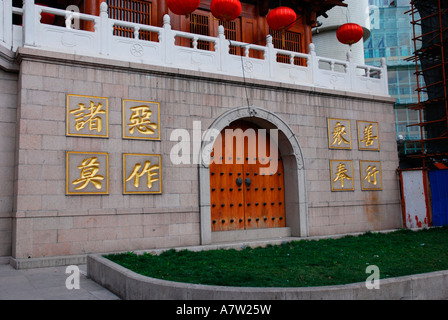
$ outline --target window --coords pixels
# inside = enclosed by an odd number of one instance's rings
[[[210,18],[208,15],[196,14],[191,14],[190,17],[190,25],[189,23],[190,32],[196,34],[209,36],[210,34]],[[197,46],[198,49],[206,50],[210,50],[210,42],[199,40]],[[193,45],[191,41],[190,43],[190,47],[194,46]]]
[[[225,30],[225,35],[226,39],[231,40],[238,41],[240,32],[238,27],[240,22],[239,18],[235,21],[229,21],[223,22],[225,21],[219,21],[219,24],[223,26]],[[243,49],[235,46],[230,46],[230,54],[238,55],[242,55],[244,54]]]
[[[289,51],[298,52],[303,52],[302,45],[302,36],[300,33],[289,31],[276,31],[269,29],[270,33],[273,39],[273,46],[278,49],[281,49]],[[290,64],[290,57],[286,55],[278,54],[277,57],[277,62],[286,63]],[[305,63],[304,59],[298,58],[296,57],[294,60],[294,64],[303,66]]]
[[[137,0],[107,0],[108,8],[108,13],[110,18],[123,21],[131,22],[148,25],[151,25],[152,3],[147,1]],[[135,37],[134,36],[134,30],[130,28],[118,26],[114,26],[114,35],[119,36],[131,38]],[[145,40],[150,40],[151,37],[150,32],[141,30],[139,33],[139,38]]]
[[[395,33],[386,33],[386,47],[396,47],[398,45],[397,36]]]
[[[198,10],[190,15],[190,18],[188,23],[189,27],[189,32],[202,35],[217,37],[217,29],[218,25],[223,25],[226,39],[231,40],[237,41],[241,41],[240,19],[232,21],[225,22],[214,19],[210,12],[202,10]],[[207,50],[213,50],[213,44],[207,41],[199,40],[197,46],[198,49]],[[230,46],[230,54],[238,55],[245,53],[238,47],[234,46]],[[192,41],[190,41],[189,46],[191,47],[193,46]]]

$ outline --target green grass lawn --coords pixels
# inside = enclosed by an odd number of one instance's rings
[[[358,282],[365,282],[370,273],[366,273],[366,266],[375,265],[379,267],[381,279],[448,269],[448,226],[417,231],[401,230],[390,233],[368,233],[358,236],[347,236],[339,239],[305,240],[290,242],[280,245],[269,245],[263,248],[246,248],[241,250],[225,249],[195,252],[185,250],[181,251],[170,250],[157,255],[146,253],[139,256],[131,252],[105,256],[116,263],[145,276],[174,281],[190,283],[229,286],[264,287],[300,287],[344,284]]]

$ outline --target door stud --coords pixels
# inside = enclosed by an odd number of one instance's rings
[[[243,181],[239,176],[236,180],[236,183],[239,188],[242,184],[243,182]]]

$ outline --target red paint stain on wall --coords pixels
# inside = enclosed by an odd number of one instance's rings
[[[418,220],[418,216],[416,214],[415,218],[417,226],[417,227],[421,228],[422,226],[422,222]]]

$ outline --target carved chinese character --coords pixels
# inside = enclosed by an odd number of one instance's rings
[[[130,108],[132,114],[129,120],[130,123],[127,124],[129,128],[129,133],[132,134],[137,130],[140,134],[151,135],[155,134],[155,130],[158,128],[157,123],[151,122],[151,118],[152,112],[149,107],[145,105]]]
[[[155,182],[159,181],[159,178],[154,178],[154,176],[158,176],[160,168],[157,164],[152,166],[150,161],[146,161],[144,166],[142,170],[140,172],[140,170],[142,166],[140,163],[135,164],[134,168],[131,174],[126,180],[126,182],[130,181],[130,180],[134,179],[134,186],[137,188],[141,187],[140,186],[140,178],[145,175],[146,175],[147,184],[146,185],[148,189],[152,189],[153,182]]]
[[[362,190],[382,190],[382,184],[381,163],[378,161],[364,161],[360,161],[361,182],[362,186]]]
[[[354,190],[353,171],[353,164],[351,160],[330,160],[331,177],[331,181],[332,191],[350,191]]]
[[[108,187],[108,154],[106,153],[67,152],[66,190],[67,194],[106,194],[109,192]]]
[[[331,144],[333,147],[335,144],[340,145],[342,144],[340,143],[349,144],[349,143],[350,142],[343,137],[347,134],[345,126],[343,125],[339,122],[337,122],[333,132],[332,133],[333,142]]]
[[[108,98],[83,96],[79,95],[67,95],[67,135],[70,136],[97,137],[103,138],[108,137]]]
[[[135,139],[160,140],[160,107],[159,103],[153,102],[133,100],[123,100],[123,138]]]
[[[344,189],[344,179],[351,180],[353,179],[351,177],[347,175],[348,170],[345,168],[345,164],[341,163],[337,166],[336,176],[334,180],[332,181],[340,181],[342,189],[343,187]]]
[[[100,164],[97,157],[93,157],[84,159],[78,169],[80,169],[80,178],[77,179],[71,182],[74,185],[82,184],[74,189],[76,190],[81,190],[87,187],[87,185],[91,182],[96,189],[101,189],[102,185],[101,181],[105,179],[103,176],[98,174],[99,170]]]
[[[334,119],[328,118],[328,129],[329,143],[329,147],[333,149],[351,149],[351,142],[350,121],[348,120],[338,119]]]
[[[365,137],[361,140],[360,141],[365,144],[366,147],[372,146],[375,140],[379,138],[373,134],[372,129],[373,125],[372,124],[368,124],[370,125],[366,126],[363,132],[363,137]]]
[[[79,131],[84,128],[87,123],[90,131],[96,130],[98,132],[102,132],[102,125],[103,119],[99,116],[106,113],[102,108],[102,104],[98,102],[97,106],[93,101],[90,101],[90,107],[88,108],[85,107],[85,104],[81,103],[78,104],[79,109],[71,110],[70,113],[75,115],[75,130]]]
[[[123,177],[123,192],[126,194],[144,194],[161,193],[161,155],[141,154],[123,154],[123,166],[124,170]]]
[[[364,150],[379,151],[379,140],[378,127],[378,123],[374,122],[358,121],[358,135],[359,149]]]
[[[378,181],[377,182],[377,177],[376,177],[379,172],[376,167],[377,166],[368,166],[366,170],[365,170],[367,174],[363,180],[367,180],[367,182],[371,183],[376,186]]]

